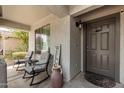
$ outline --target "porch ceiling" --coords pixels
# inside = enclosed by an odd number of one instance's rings
[[[30,26],[31,26],[38,21],[51,14],[57,15],[59,17],[63,17],[67,15],[72,15],[76,13],[77,11],[79,15],[79,11],[84,10],[87,8],[91,7],[92,9],[92,5],[84,5],[76,6],[78,5],[74,6],[76,5],[71,6],[67,5],[66,6],[64,5],[1,5],[0,8],[0,17],[4,19],[5,19],[19,23],[24,24]],[[77,14],[76,15],[77,17]]]
[[[40,19],[44,17],[49,15],[50,13],[45,6],[37,5],[38,6],[34,5],[3,5],[2,8],[2,14],[3,16],[2,17],[6,19],[14,21],[28,25],[31,25]]]

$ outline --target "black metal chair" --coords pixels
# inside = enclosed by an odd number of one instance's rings
[[[0,55],[3,55],[3,49],[0,49]]]
[[[41,57],[38,61],[39,62],[33,63],[31,59],[28,63],[27,61],[27,64],[25,68],[25,72],[23,78],[23,79],[28,78],[32,78],[30,85],[30,86],[34,85],[39,84],[49,78],[48,69],[49,62],[51,55],[50,53],[46,52],[44,53],[43,54],[42,52]],[[35,76],[39,75],[40,73],[45,72],[46,72],[47,76],[48,77],[46,77],[42,80],[38,82],[34,83],[33,84]],[[26,74],[31,75],[28,77],[26,77]]]
[[[24,64],[28,61],[31,60],[31,59],[33,55],[33,51],[29,51],[29,53],[28,51],[24,59],[20,59],[14,60],[14,66],[17,65],[18,65],[16,69],[16,71],[22,71],[18,69],[21,67],[20,66],[20,64]]]

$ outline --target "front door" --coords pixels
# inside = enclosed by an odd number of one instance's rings
[[[115,73],[115,62],[114,58],[115,50],[114,51],[115,47],[115,33],[114,35],[115,29],[115,23],[114,19],[109,19],[101,21],[87,23],[87,42],[86,46],[87,50],[86,56],[87,55],[86,59],[87,61],[87,66],[86,70],[92,72],[102,75],[104,75],[110,77],[114,79]]]

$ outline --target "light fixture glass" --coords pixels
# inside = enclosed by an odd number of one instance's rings
[[[79,29],[81,29],[82,28],[82,24],[79,24]]]

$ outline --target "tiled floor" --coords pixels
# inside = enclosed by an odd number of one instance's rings
[[[29,85],[31,80],[29,79],[22,79],[23,73],[25,72],[21,71],[16,71],[14,67],[14,70],[13,67],[9,66],[11,67],[8,67],[8,87],[11,88],[50,88],[50,79],[49,79],[42,83],[38,85],[35,85],[30,87]],[[84,78],[83,73],[78,74],[74,79],[73,79],[69,82],[64,83],[64,86],[62,87],[67,88],[98,88],[98,87],[92,84],[86,80]],[[115,87],[116,88],[123,88],[124,86],[124,85],[117,83]],[[46,74],[44,73],[42,74],[37,77],[36,76],[36,80],[41,80],[41,76],[42,77]]]

